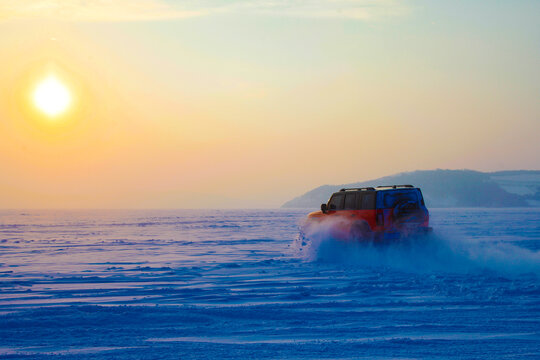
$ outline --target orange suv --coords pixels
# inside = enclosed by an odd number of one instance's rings
[[[429,221],[429,213],[427,209],[420,189],[411,185],[393,185],[387,186],[342,189],[332,195],[327,203],[321,205],[321,210],[309,214],[301,232],[307,233],[311,227],[324,223],[329,224],[327,228],[333,237],[346,240],[351,239],[363,240],[368,239],[378,240],[399,238],[403,236],[430,232]]]

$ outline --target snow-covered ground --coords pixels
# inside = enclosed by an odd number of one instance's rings
[[[116,359],[273,358],[529,358],[540,358],[540,209],[432,209],[431,214],[435,233],[428,240],[386,247],[368,247],[339,243],[319,237],[303,244],[297,240],[297,225],[306,211],[295,210],[99,211],[0,211],[0,358]]]

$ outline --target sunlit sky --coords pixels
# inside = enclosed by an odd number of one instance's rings
[[[317,186],[367,180],[404,171],[441,168],[487,170],[540,169],[540,1],[368,1],[364,0],[246,1],[166,1],[150,0],[86,1],[66,0],[0,1],[0,208],[173,208],[274,207]],[[54,94],[36,102],[36,89],[43,85]]]

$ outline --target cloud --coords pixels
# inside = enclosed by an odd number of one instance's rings
[[[0,19],[50,19],[66,21],[144,21],[177,19],[215,14],[263,14],[277,16],[321,18],[348,18],[368,21],[385,17],[402,15],[407,12],[407,8],[403,3],[396,0],[249,0],[188,0],[184,1],[144,0],[0,0]]]

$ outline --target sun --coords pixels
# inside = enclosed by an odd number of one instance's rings
[[[32,98],[34,104],[41,112],[50,117],[55,117],[65,112],[70,106],[72,99],[71,93],[68,87],[58,80],[54,75],[50,75],[39,83],[34,90]]]

